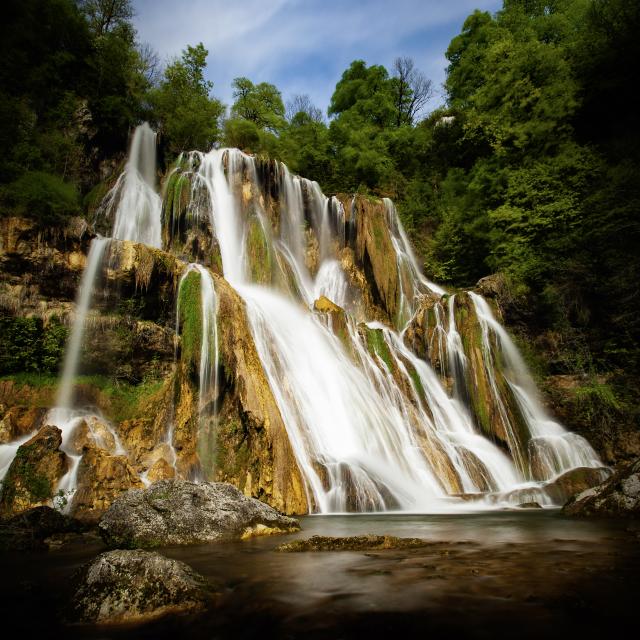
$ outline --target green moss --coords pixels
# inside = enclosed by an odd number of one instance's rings
[[[182,280],[178,295],[180,330],[182,343],[181,356],[182,361],[196,368],[199,366],[202,332],[201,275],[196,271],[192,271]]]
[[[373,329],[366,326],[366,333],[367,345],[370,353],[376,355],[381,358],[389,370],[389,371],[393,371],[393,360],[385,340],[382,329]]]
[[[406,366],[416,392],[420,398],[425,398],[425,392],[419,375],[415,368],[408,363],[407,362]]]
[[[109,191],[110,185],[106,182],[100,182],[91,189],[83,198],[83,206],[89,213],[93,213],[100,205]]]
[[[249,262],[251,278],[253,282],[264,284],[268,284],[272,281],[273,265],[273,257],[270,245],[264,229],[258,217],[254,216],[249,221],[247,237],[246,241],[247,245],[247,254],[249,258]]]
[[[30,459],[30,447],[21,446],[18,450],[9,472],[2,486],[2,502],[6,505],[13,503],[19,493],[32,502],[43,502],[53,497],[53,490],[49,479],[43,474],[38,472],[37,468]],[[19,486],[15,485],[19,480]]]
[[[620,399],[613,386],[592,376],[584,384],[573,391],[576,416],[579,420],[587,424],[601,424],[607,426],[612,425],[619,416],[628,409],[624,402]]]

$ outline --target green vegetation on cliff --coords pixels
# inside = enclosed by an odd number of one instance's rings
[[[606,423],[611,415],[637,422],[640,318],[639,279],[640,142],[637,125],[640,6],[636,0],[505,0],[497,14],[473,11],[447,49],[446,105],[428,115],[423,108],[431,93],[430,83],[407,58],[398,58],[391,69],[355,59],[338,79],[326,116],[303,94],[285,103],[277,87],[261,79],[235,78],[229,119],[223,120],[223,105],[212,94],[213,84],[204,78],[208,53],[202,44],[186,45],[181,56],[161,68],[156,54],[136,41],[131,1],[10,0],[4,5],[0,38],[0,215],[31,216],[48,225],[96,204],[123,160],[129,130],[145,118],[158,130],[163,170],[170,166],[180,151],[223,143],[285,161],[294,172],[318,181],[326,192],[360,193],[393,197],[430,278],[454,286],[470,286],[489,273],[502,272],[508,294],[501,302],[506,319],[529,345],[540,377],[574,375],[576,413]],[[60,355],[55,336],[39,335],[29,321],[3,320],[1,371],[54,371]],[[186,182],[175,173],[170,192],[167,221],[182,217]],[[197,342],[184,324],[183,353],[197,358]],[[257,258],[264,258],[257,225],[251,239]]]

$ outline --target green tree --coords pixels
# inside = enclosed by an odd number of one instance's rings
[[[219,122],[224,108],[221,102],[209,95],[214,85],[204,78],[204,73],[208,52],[200,42],[196,47],[188,46],[182,53],[181,58],[174,60],[165,70],[163,79],[158,88],[150,92],[150,101],[157,117],[160,131],[165,138],[165,142],[171,154],[176,155],[184,150],[195,149],[208,150],[220,134]]]
[[[285,125],[285,109],[280,92],[273,84],[263,82],[256,85],[246,77],[238,77],[233,80],[233,96],[235,100],[231,110],[232,116],[253,122],[258,128],[275,133],[279,132]]]

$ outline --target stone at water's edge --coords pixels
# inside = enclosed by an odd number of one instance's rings
[[[605,467],[596,468],[580,467],[568,471],[552,481],[544,484],[544,492],[551,497],[555,504],[561,505],[573,496],[598,485],[603,482],[611,475],[611,471]]]
[[[570,499],[563,508],[562,512],[567,515],[576,516],[630,517],[640,517],[640,458],[633,462],[622,466],[607,480],[600,485],[582,492]]]
[[[47,506],[39,506],[20,513],[7,520],[0,521],[0,550],[7,551],[42,549],[47,547],[45,540],[51,536],[81,533],[85,528],[82,523]]]
[[[131,490],[116,499],[99,523],[99,529],[106,544],[112,548],[149,548],[161,546],[197,544],[241,539],[255,535],[264,535],[297,531],[300,527],[297,520],[283,515],[257,499],[245,497],[236,487],[225,483],[196,483],[173,480],[161,480],[144,490]]]
[[[403,538],[394,536],[374,535],[370,534],[362,536],[335,537],[329,536],[313,536],[306,540],[297,540],[277,546],[276,550],[281,552],[330,551],[353,551],[419,548],[435,544],[419,538]]]
[[[204,609],[213,596],[205,578],[183,562],[169,559],[157,553],[137,550],[133,551],[114,550],[100,555],[82,568],[76,576],[78,586],[72,598],[69,617],[74,622],[109,624],[147,621],[171,613],[180,613]]]

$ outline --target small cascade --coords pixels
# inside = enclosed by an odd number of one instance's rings
[[[470,292],[478,319],[482,327],[483,349],[487,358],[493,358],[491,339],[495,340],[503,362],[504,376],[513,394],[530,435],[527,452],[529,460],[528,476],[537,480],[549,480],[575,467],[602,467],[602,463],[596,453],[586,440],[578,435],[567,431],[546,413],[537,397],[536,388],[524,362],[510,336],[496,320],[486,300],[477,294]],[[495,370],[495,364],[487,362],[488,366]]]
[[[453,382],[452,396],[463,405],[462,406],[468,409],[471,404],[466,383],[466,378],[469,364],[468,359],[465,353],[461,336],[457,329],[455,315],[455,294],[449,297],[448,302],[448,326],[446,332],[446,350],[448,361],[448,370]]]
[[[199,280],[199,304],[198,317],[202,332],[199,336],[200,347],[198,356],[199,366],[198,414],[199,418],[198,447],[201,465],[210,476],[213,471],[213,455],[215,451],[215,431],[217,411],[218,383],[218,357],[217,302],[213,280],[209,271],[201,265],[193,263],[188,266],[181,279],[178,288],[177,326],[176,333],[180,333],[180,319],[183,315],[188,318],[190,314],[184,307],[193,304],[192,295],[185,296],[184,283],[196,273]],[[195,318],[189,318],[189,322],[195,323]]]
[[[87,258],[87,263],[81,279],[76,301],[75,314],[70,335],[66,346],[64,360],[56,402],[56,406],[63,409],[69,409],[72,405],[73,384],[77,375],[83,336],[85,331],[86,320],[90,307],[99,270],[102,268],[105,252],[109,245],[109,238],[97,238],[92,241]]]
[[[128,158],[125,169],[101,205],[98,214],[113,219],[112,238],[142,243],[157,248],[161,248],[161,200],[156,191],[156,135],[146,122],[136,127],[133,135]]]
[[[401,222],[394,204],[389,198],[384,198],[385,214],[396,257],[398,273],[400,303],[399,301],[396,326],[400,331],[405,326],[415,312],[420,295],[424,291],[428,291],[439,296],[446,294],[445,290],[430,281],[423,275]]]

